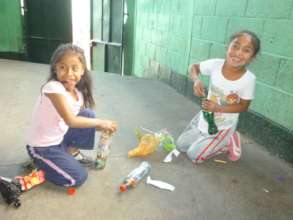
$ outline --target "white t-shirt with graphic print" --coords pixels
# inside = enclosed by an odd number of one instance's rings
[[[41,94],[39,96],[36,104],[34,108],[32,116],[31,125],[28,131],[27,136],[27,144],[34,147],[44,147],[49,146],[56,145],[61,143],[65,134],[69,128],[59,114],[53,105],[51,101],[45,94],[48,93],[55,93],[63,95],[66,99],[73,113],[77,115],[83,105],[84,101],[82,93],[76,89],[78,97],[78,101],[74,100],[74,99],[65,88],[59,81],[52,80],[46,83],[41,90]]]
[[[240,98],[246,100],[251,100],[254,98],[255,84],[256,79],[255,75],[248,70],[244,73],[242,77],[237,80],[232,81],[227,79],[223,76],[222,70],[225,60],[223,59],[211,59],[199,63],[200,69],[201,74],[210,76],[210,78],[207,98],[221,105],[223,105],[239,103]],[[214,114],[215,122],[219,130],[231,128],[232,126],[236,125],[238,121],[239,113],[225,113],[215,112]],[[208,124],[204,118],[202,112],[201,112],[198,125],[199,130],[204,133],[208,133]]]

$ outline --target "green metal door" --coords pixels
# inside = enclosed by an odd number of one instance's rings
[[[28,59],[33,62],[45,63],[49,63],[51,55],[58,45],[62,43],[72,42],[72,35],[71,12],[71,0],[26,0],[25,3],[26,11],[25,9],[26,25],[27,29],[26,36]]]
[[[22,21],[23,23],[23,18],[21,12],[21,7],[20,0],[0,0],[0,31],[1,29],[0,37],[0,58],[17,58],[24,53],[23,30]]]
[[[123,21],[123,14],[124,0],[92,0],[92,53],[92,69],[95,70],[116,73],[122,73],[122,43]]]

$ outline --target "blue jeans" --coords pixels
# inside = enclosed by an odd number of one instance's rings
[[[83,184],[87,178],[88,175],[86,170],[68,151],[68,147],[73,146],[80,149],[86,149],[88,150],[93,149],[95,140],[95,128],[69,128],[67,132],[64,136],[63,140],[60,144],[52,146],[44,147],[39,147],[27,146],[27,150],[29,155],[34,161],[37,168],[42,169],[45,173],[45,179],[57,185],[64,186],[79,186]],[[95,114],[92,110],[88,109],[84,109],[77,115],[90,118],[95,118]]]

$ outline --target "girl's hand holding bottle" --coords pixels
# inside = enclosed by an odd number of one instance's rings
[[[202,102],[202,108],[204,111],[213,112],[217,112],[219,107],[220,106],[216,103],[210,100],[204,99]]]
[[[111,133],[115,133],[117,129],[117,123],[115,121],[107,120],[103,120],[101,126],[100,124],[99,129],[105,130],[110,132]]]

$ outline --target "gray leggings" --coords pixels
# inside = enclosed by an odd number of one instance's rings
[[[227,151],[227,147],[228,141],[236,129],[236,125],[233,127],[228,129],[220,130],[217,134],[213,135],[206,134],[201,132],[197,127],[199,118],[201,112],[196,114],[182,133],[177,140],[177,148],[182,152],[186,152],[187,156],[195,163],[199,163],[212,157],[216,155]]]

